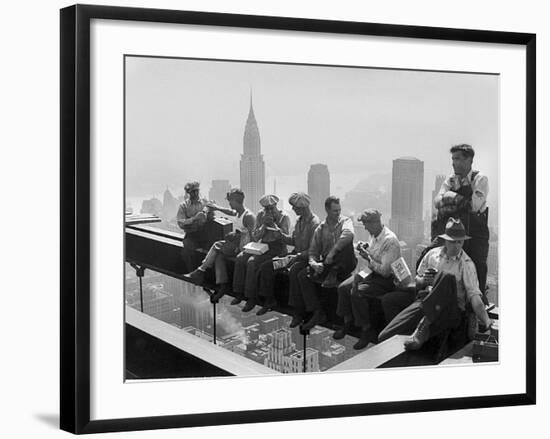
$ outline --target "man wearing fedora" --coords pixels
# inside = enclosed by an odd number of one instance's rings
[[[207,200],[200,198],[200,183],[196,181],[192,181],[185,185],[186,199],[179,207],[177,214],[177,224],[185,233],[183,244],[182,256],[188,273],[195,269],[200,263],[196,250],[204,245],[204,240],[201,232],[207,220],[207,215],[205,211]]]
[[[470,239],[466,234],[464,226],[460,219],[450,218],[446,224],[445,233],[439,236],[444,240],[444,246],[438,247],[431,250],[424,256],[417,270],[416,283],[418,292],[417,299],[394,318],[382,331],[379,336],[380,343],[396,334],[412,334],[405,342],[405,349],[410,350],[418,350],[431,337],[441,334],[445,330],[458,328],[467,316],[467,310],[470,304],[477,321],[487,328],[491,327],[491,321],[486,312],[478,282],[475,266],[472,260],[463,250],[464,242]]]
[[[450,151],[452,158],[453,173],[445,179],[439,191],[434,200],[434,205],[437,211],[437,216],[432,223],[432,239],[443,233],[448,219],[451,217],[460,219],[471,239],[465,242],[463,249],[472,260],[476,268],[480,291],[485,294],[487,274],[487,260],[489,248],[488,210],[487,199],[489,188],[487,176],[472,168],[473,160],[475,153],[471,145],[461,144],[451,147]]]
[[[263,208],[257,215],[255,227],[252,233],[252,241],[266,243],[268,246],[268,252],[260,255],[253,255],[242,251],[236,258],[233,281],[233,292],[235,297],[231,303],[233,305],[239,304],[245,297],[247,301],[241,311],[246,312],[251,311],[257,303],[258,270],[262,263],[268,261],[272,261],[273,257],[279,256],[283,256],[287,254],[287,248],[282,236],[289,234],[290,224],[290,217],[276,206],[280,199],[275,195],[265,195],[258,200]]]
[[[401,249],[399,241],[394,233],[381,222],[381,213],[375,209],[366,209],[358,219],[369,233],[371,237],[367,247],[358,246],[359,255],[367,261],[370,272],[364,279],[360,274],[352,275],[338,286],[338,305],[336,313],[344,319],[344,326],[334,332],[333,338],[337,340],[343,338],[350,330],[353,324],[361,329],[361,334],[358,341],[353,348],[359,350],[366,347],[370,341],[377,341],[377,332],[376,328],[380,329],[375,314],[372,309],[372,300],[378,298],[395,289],[394,278],[392,273],[391,264],[401,257]]]

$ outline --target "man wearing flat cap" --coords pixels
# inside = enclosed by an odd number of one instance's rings
[[[179,207],[177,214],[177,223],[180,228],[184,230],[185,234],[183,241],[183,246],[182,255],[188,273],[195,269],[200,263],[199,258],[196,253],[196,249],[201,248],[204,244],[204,239],[201,232],[207,220],[206,208],[207,200],[200,198],[200,184],[196,181],[185,184],[186,199]]]
[[[353,324],[361,329],[361,336],[353,348],[358,349],[363,349],[372,341],[376,341],[376,317],[371,308],[371,301],[395,289],[391,267],[391,264],[401,257],[401,250],[399,241],[394,233],[386,226],[382,224],[380,212],[375,209],[366,209],[359,218],[370,235],[370,241],[365,245],[359,244],[357,248],[361,257],[367,261],[370,272],[364,278],[359,274],[350,276],[347,280],[341,283],[338,288],[338,300],[337,315],[343,317],[344,327],[337,330],[332,337],[336,339],[341,339],[349,332]]]
[[[244,312],[249,312],[254,308],[258,301],[257,297],[258,271],[261,264],[267,261],[272,262],[273,257],[287,255],[287,246],[283,241],[282,234],[289,234],[290,220],[289,216],[277,207],[279,199],[276,195],[264,195],[259,201],[263,209],[257,214],[255,227],[252,233],[252,241],[266,243],[268,246],[268,252],[260,255],[254,255],[244,252],[239,253],[236,259],[233,281],[233,292],[236,298],[230,303],[234,305],[239,303],[245,298],[248,300],[242,310]]]
[[[308,261],[308,252],[313,233],[320,223],[319,218],[311,212],[310,206],[311,200],[308,194],[298,192],[291,195],[288,201],[298,218],[293,232],[286,234],[281,230],[280,233],[284,244],[295,246],[293,252],[294,257],[286,268],[289,270],[289,304],[295,308],[295,315],[290,327],[294,327],[302,322],[304,313],[304,306],[299,293],[299,286],[297,276],[299,272],[307,267]],[[260,275],[259,280],[259,295],[264,298],[264,304],[256,315],[262,315],[272,309],[276,304],[274,296],[274,266],[270,259],[262,264],[259,271]]]
[[[491,321],[485,309],[479,287],[475,266],[472,260],[463,250],[464,242],[470,239],[460,219],[450,218],[446,224],[445,233],[439,236],[444,240],[444,246],[435,248],[429,251],[421,261],[417,271],[416,282],[418,292],[416,300],[395,317],[379,335],[379,342],[383,341],[396,334],[412,334],[405,342],[405,349],[410,350],[418,350],[431,337],[436,336],[447,330],[454,330],[462,326],[472,314],[469,310],[472,310],[478,324],[481,323],[486,329],[491,327]]]
[[[464,243],[464,250],[475,264],[480,290],[485,294],[487,274],[487,260],[489,248],[488,212],[487,199],[489,188],[487,176],[472,168],[473,159],[475,154],[474,149],[469,144],[462,144],[451,147],[452,163],[454,173],[445,179],[434,201],[434,205],[437,211],[437,216],[432,223],[432,239],[444,232],[445,226],[449,217],[461,219],[467,234],[472,238]]]
[[[220,211],[228,216],[233,225],[233,231],[225,236],[224,240],[216,241],[211,247],[199,267],[195,270],[185,276],[195,284],[203,285],[206,269],[215,268],[215,279],[218,289],[211,299],[218,300],[225,294],[229,292],[229,278],[227,270],[227,258],[236,256],[251,239],[252,233],[254,229],[255,217],[253,213],[245,207],[244,202],[245,196],[243,191],[237,188],[233,188],[227,194],[226,198],[230,205],[230,209],[209,202],[207,206],[214,211]]]

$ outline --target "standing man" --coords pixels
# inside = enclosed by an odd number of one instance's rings
[[[434,248],[427,253],[420,263],[416,280],[418,293],[417,299],[394,318],[379,335],[379,342],[383,341],[396,334],[413,334],[405,342],[405,348],[409,350],[419,350],[428,339],[441,333],[445,330],[458,328],[467,316],[469,305],[480,323],[489,328],[491,323],[482,300],[482,294],[479,288],[475,267],[473,261],[463,250],[464,241],[471,239],[466,233],[462,222],[458,219],[450,218],[446,226],[445,233],[439,237],[444,240],[444,246]]]
[[[343,280],[347,278],[354,269],[357,263],[353,247],[354,227],[350,218],[341,215],[340,199],[330,195],[325,202],[326,218],[317,228],[314,233],[309,250],[309,266],[297,274],[301,297],[294,297],[296,301],[302,301],[307,312],[313,312],[312,316],[303,326],[303,330],[310,330],[316,325],[324,323],[328,318],[321,306],[316,283],[320,283],[323,288],[335,288]]]
[[[194,181],[186,184],[184,189],[188,198],[179,206],[177,214],[177,223],[180,228],[184,230],[185,234],[183,241],[183,245],[182,256],[188,273],[195,269],[199,263],[198,257],[195,250],[204,245],[204,239],[201,233],[206,222],[207,218],[205,211],[207,200],[200,198],[200,182]]]
[[[319,218],[311,212],[310,207],[311,200],[308,194],[300,192],[294,193],[289,197],[289,203],[298,217],[294,230],[292,234],[285,234],[281,231],[282,240],[285,244],[294,246],[293,254],[295,256],[287,267],[289,271],[289,304],[295,308],[295,314],[290,326],[294,327],[303,321],[304,310],[303,307],[303,302],[299,300],[299,288],[297,276],[299,272],[307,267],[308,263],[309,248],[315,229],[319,226],[320,222]],[[262,264],[259,271],[260,275],[259,282],[259,295],[264,297],[264,305],[257,313],[257,315],[263,315],[275,306],[274,289],[274,270],[273,263],[270,259]]]
[[[488,179],[478,171],[471,169],[475,152],[471,145],[463,144],[454,146],[450,149],[454,173],[445,179],[434,201],[437,212],[437,217],[432,225],[432,238],[444,232],[445,224],[450,217],[459,218],[464,226],[467,234],[472,238],[464,243],[464,250],[472,260],[475,266],[481,292],[485,294],[487,274],[487,259],[489,247],[489,238],[487,196],[489,190]]]
[[[402,256],[399,241],[394,233],[387,227],[382,224],[380,212],[375,209],[366,209],[359,219],[369,233],[371,238],[366,247],[358,246],[359,254],[367,261],[370,272],[364,279],[360,274],[351,276],[338,287],[338,302],[337,315],[344,318],[344,327],[334,332],[333,339],[342,339],[350,330],[354,320],[356,326],[361,327],[361,335],[358,342],[354,345],[354,349],[364,349],[368,343],[377,339],[375,317],[368,302],[374,298],[378,298],[395,289],[391,264]]]
[[[210,248],[207,254],[198,268],[185,276],[195,283],[201,285],[203,284],[206,270],[215,266],[215,271],[216,285],[218,285],[218,290],[213,296],[213,300],[218,300],[229,291],[229,279],[226,264],[227,257],[235,256],[241,251],[246,244],[252,240],[251,236],[254,229],[255,219],[253,213],[244,206],[245,195],[239,188],[233,188],[227,194],[226,198],[230,205],[230,209],[225,208],[209,202],[206,206],[214,211],[220,211],[225,214],[228,215],[233,224],[233,231],[226,236],[224,240],[215,242]]]
[[[246,296],[247,302],[241,311],[246,312],[251,311],[257,303],[257,292],[258,270],[261,264],[269,260],[272,264],[273,257],[286,255],[287,248],[283,241],[282,235],[289,233],[290,223],[290,217],[285,213],[276,207],[279,199],[276,195],[264,195],[259,201],[263,209],[257,214],[255,228],[252,234],[253,241],[260,242],[268,244],[268,251],[260,255],[253,255],[241,251],[237,257],[235,263],[235,268],[233,282],[233,291],[235,295],[235,299],[230,303],[234,305],[240,303]]]

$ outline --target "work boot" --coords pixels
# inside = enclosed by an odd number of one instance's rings
[[[429,326],[429,322],[425,316],[420,321],[416,328],[411,337],[404,342],[404,346],[406,350],[416,350],[420,349],[425,342],[429,339],[430,335]]]
[[[230,305],[236,305],[240,304],[243,299],[244,301],[244,297],[242,295],[238,294],[237,294],[230,303]]]
[[[315,325],[319,325],[324,323],[327,321],[327,317],[324,311],[320,310],[315,310],[311,318],[304,324],[302,328],[304,331],[311,330]]]
[[[254,299],[248,299],[245,305],[242,309],[243,312],[248,312],[252,310],[256,305],[256,303]]]
[[[183,277],[187,279],[193,283],[202,286],[204,282],[205,272],[197,268],[189,273],[184,275]]]
[[[276,302],[274,301],[269,301],[262,306],[260,310],[257,311],[256,315],[260,316],[265,314],[270,311],[272,311],[275,306],[276,306]]]
[[[290,324],[290,328],[294,328],[298,326],[302,323],[304,319],[303,314],[295,314],[292,319]]]
[[[348,334],[351,331],[352,327],[352,322],[351,320],[349,321],[344,321],[344,326],[336,330],[333,334],[333,339],[338,340],[343,339],[347,333]]]
[[[229,288],[228,284],[221,284],[216,292],[216,293],[211,296],[211,300],[216,302],[220,300],[225,294],[229,292]]]
[[[337,270],[336,268],[332,268],[327,275],[324,281],[322,282],[321,287],[326,288],[337,288],[340,282],[338,281],[337,274]]]
[[[363,349],[369,345],[370,342],[374,343],[378,340],[376,340],[376,336],[373,329],[371,328],[367,328],[369,329],[362,329],[360,337],[353,347],[355,350],[359,350]]]

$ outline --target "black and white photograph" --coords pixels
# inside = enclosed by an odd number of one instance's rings
[[[258,15],[239,12],[231,5],[210,11],[76,5],[60,10],[60,213],[60,429],[77,434],[188,427],[243,426],[269,436],[301,424],[292,435],[311,434],[308,421],[336,426],[325,431],[331,437],[348,431],[385,432],[389,415],[396,416],[391,428],[401,436],[462,423],[452,412],[535,405],[537,325],[537,238],[536,127],[536,34],[530,30],[470,20],[425,21],[425,15],[395,21],[375,15],[315,15],[314,10]],[[501,424],[490,417],[466,426],[469,430],[482,426]],[[380,428],[354,427],[365,416]],[[424,423],[421,412],[439,412]]]
[[[125,380],[133,380],[341,372],[390,368],[470,366],[499,361],[499,326],[500,74],[489,72],[434,71],[345,65],[322,65],[153,56],[127,53],[124,58],[124,228]]]

